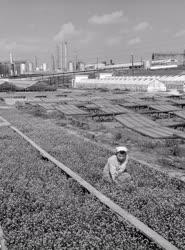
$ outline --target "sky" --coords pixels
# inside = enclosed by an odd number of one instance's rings
[[[184,16],[185,6],[185,0],[0,0],[0,61],[9,59],[9,53],[12,52],[15,59],[27,59],[33,61],[36,55],[40,64],[44,62],[50,63],[51,55],[56,55],[56,45],[61,44],[63,40],[68,42],[69,59],[74,60],[75,57],[87,63],[99,62],[112,59],[116,63],[125,63],[131,61],[131,55],[134,54],[134,60],[151,59],[152,52],[182,52],[185,48],[185,20]]]

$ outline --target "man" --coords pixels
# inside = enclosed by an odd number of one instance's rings
[[[132,180],[130,174],[127,173],[126,167],[128,160],[128,150],[126,147],[122,146],[116,148],[116,154],[110,157],[107,162],[105,166],[103,171],[103,175],[104,179],[110,182],[113,182],[117,184],[122,184]]]

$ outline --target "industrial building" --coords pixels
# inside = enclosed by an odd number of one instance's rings
[[[89,70],[114,69],[147,69],[145,70],[152,69],[150,70],[164,69],[177,68],[178,66],[178,61],[175,59],[162,59],[158,60],[148,60],[135,62],[129,63],[111,64],[102,63],[86,64],[85,66],[85,70]]]
[[[185,50],[182,52],[154,52],[152,55],[152,60],[172,60],[177,61],[178,65],[185,65]]]
[[[110,76],[110,74],[104,75],[100,75],[100,77],[95,79],[89,79],[88,76],[76,76],[76,77],[73,81],[72,86],[75,88],[98,88],[119,89],[135,91],[144,92],[149,91],[147,92],[158,91],[166,91],[173,90],[184,91],[185,81],[185,75],[177,76],[124,76],[118,77],[114,76]]]
[[[144,67],[144,63],[142,62],[133,62],[135,63],[131,63],[115,64],[111,64],[107,65],[106,63],[102,63],[86,64],[85,66],[85,70],[89,70],[106,69],[127,69],[136,68],[134,69],[142,68]]]
[[[9,75],[13,76],[13,75],[15,76],[23,74],[26,72],[28,72],[28,62],[24,60],[19,60],[21,61],[15,61],[12,63],[9,61],[0,62],[0,75],[4,77],[11,76]]]
[[[174,59],[163,59],[159,60],[153,60],[150,62],[149,62],[147,66],[149,67],[145,69],[149,69],[148,68],[152,70],[165,69],[177,68],[178,66],[178,60]]]
[[[0,62],[0,75],[1,77],[18,76],[24,75],[31,74],[35,71],[40,72],[45,72],[49,69],[48,68],[46,63],[43,63],[40,65],[36,67],[38,68],[34,69],[33,63],[29,61],[21,60],[19,61],[15,61],[12,63],[8,62],[10,61]]]

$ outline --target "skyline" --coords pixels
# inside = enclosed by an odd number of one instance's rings
[[[56,45],[64,40],[68,41],[69,47],[69,59],[74,59],[77,54],[79,60],[91,63],[96,62],[98,57],[100,61],[113,59],[116,63],[129,61],[132,53],[136,60],[145,59],[151,59],[152,52],[167,52],[173,51],[182,52],[185,48],[184,42],[185,38],[185,26],[183,18],[183,11],[185,8],[185,2],[178,0],[158,0],[154,1],[150,0],[123,0],[108,1],[104,0],[95,1],[83,0],[70,0],[66,1],[62,0],[35,0],[31,1],[19,0],[0,0],[1,5],[0,12],[0,28],[1,32],[0,41],[0,61],[8,59],[10,50],[16,59],[28,59],[34,61],[34,57],[37,56],[40,62],[46,61],[50,63],[51,54],[56,55]]]

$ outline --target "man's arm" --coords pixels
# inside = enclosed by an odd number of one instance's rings
[[[115,164],[113,162],[109,161],[108,164],[109,164],[110,174],[113,181],[115,181],[116,178],[118,174],[118,172],[117,172]]]
[[[118,173],[121,173],[125,171],[128,161],[128,156],[127,154],[125,162],[121,165],[119,170]]]

